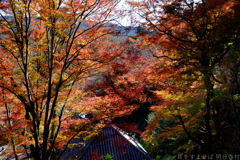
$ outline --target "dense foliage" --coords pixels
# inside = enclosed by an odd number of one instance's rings
[[[99,130],[107,123],[115,123],[127,131],[135,133],[152,157],[162,157],[179,155],[206,154],[236,154],[240,152],[240,83],[239,79],[240,55],[240,23],[240,2],[236,0],[157,0],[127,1],[131,8],[129,13],[139,27],[129,27],[136,32],[130,36],[126,35],[122,28],[112,22],[125,14],[121,11],[116,9],[119,0],[12,0],[0,2],[0,123],[0,141],[12,146],[12,150],[4,153],[13,156],[17,159],[22,155],[36,159],[46,159],[57,158],[55,152],[57,147],[64,151],[74,138],[80,136],[89,139],[93,136],[97,135]],[[88,114],[87,118],[82,117]]]
[[[140,17],[142,26],[149,32],[140,33],[141,40],[140,45],[151,52],[154,58],[148,68],[144,68],[148,83],[159,87],[154,92],[160,100],[158,104],[151,107],[155,114],[155,116],[143,135],[146,141],[153,141],[159,145],[155,150],[162,149],[160,144],[168,140],[172,140],[167,144],[174,147],[171,154],[181,154],[179,153],[195,154],[239,153],[239,126],[239,63],[239,2],[234,0],[225,0],[221,1],[211,0],[194,1],[192,0],[174,0],[170,1],[155,1],[129,2],[133,8],[134,14]],[[161,130],[154,133],[151,132],[159,127]],[[168,125],[163,125],[163,122],[168,123]]]

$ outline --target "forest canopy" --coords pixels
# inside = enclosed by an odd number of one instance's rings
[[[239,79],[240,55],[240,37],[239,33],[240,9],[240,2],[236,0],[155,0],[129,1],[125,2],[131,10],[117,7],[121,0],[1,0],[0,5],[0,143],[12,147],[2,154],[19,159],[23,155],[30,159],[59,159],[66,150],[73,145],[74,138],[83,137],[87,141],[98,134],[104,126],[114,123],[129,132],[135,132],[144,147],[153,158],[157,156],[175,155],[236,154],[240,153],[240,121],[239,117],[240,101],[240,83]],[[131,18],[132,26],[124,27],[118,22],[127,15]]]

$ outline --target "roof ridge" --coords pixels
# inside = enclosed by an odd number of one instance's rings
[[[151,160],[152,159],[148,154],[147,152],[141,145],[138,141],[138,140],[132,137],[127,134],[129,132],[127,132],[116,126],[111,124],[112,127],[122,135],[122,137],[125,137],[123,138],[132,144],[134,145],[132,145],[136,150],[136,151],[140,152],[144,157]],[[121,132],[126,133],[126,137],[127,135],[131,140],[132,138],[133,142],[138,143],[137,146],[141,147],[139,148],[138,148],[130,141],[128,141],[130,140],[126,138],[120,131],[123,131]]]

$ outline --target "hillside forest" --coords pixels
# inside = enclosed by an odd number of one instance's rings
[[[240,24],[240,0],[127,0],[122,7],[119,7],[121,0],[0,0],[0,145],[7,145],[11,147],[0,154],[20,160],[23,155],[29,159],[41,160],[60,159],[62,154],[58,154],[59,149],[63,152],[75,145],[71,142],[76,138],[83,137],[86,141],[97,135],[103,127],[113,124],[135,136],[152,158],[158,157],[201,155],[221,154],[232,155],[240,153]],[[131,19],[131,23],[128,27],[121,25],[121,20],[127,17]]]

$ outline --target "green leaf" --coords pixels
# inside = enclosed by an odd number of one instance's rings
[[[105,156],[103,154],[103,158],[105,158],[102,160],[113,160],[111,159],[115,156],[111,156],[108,152]]]

